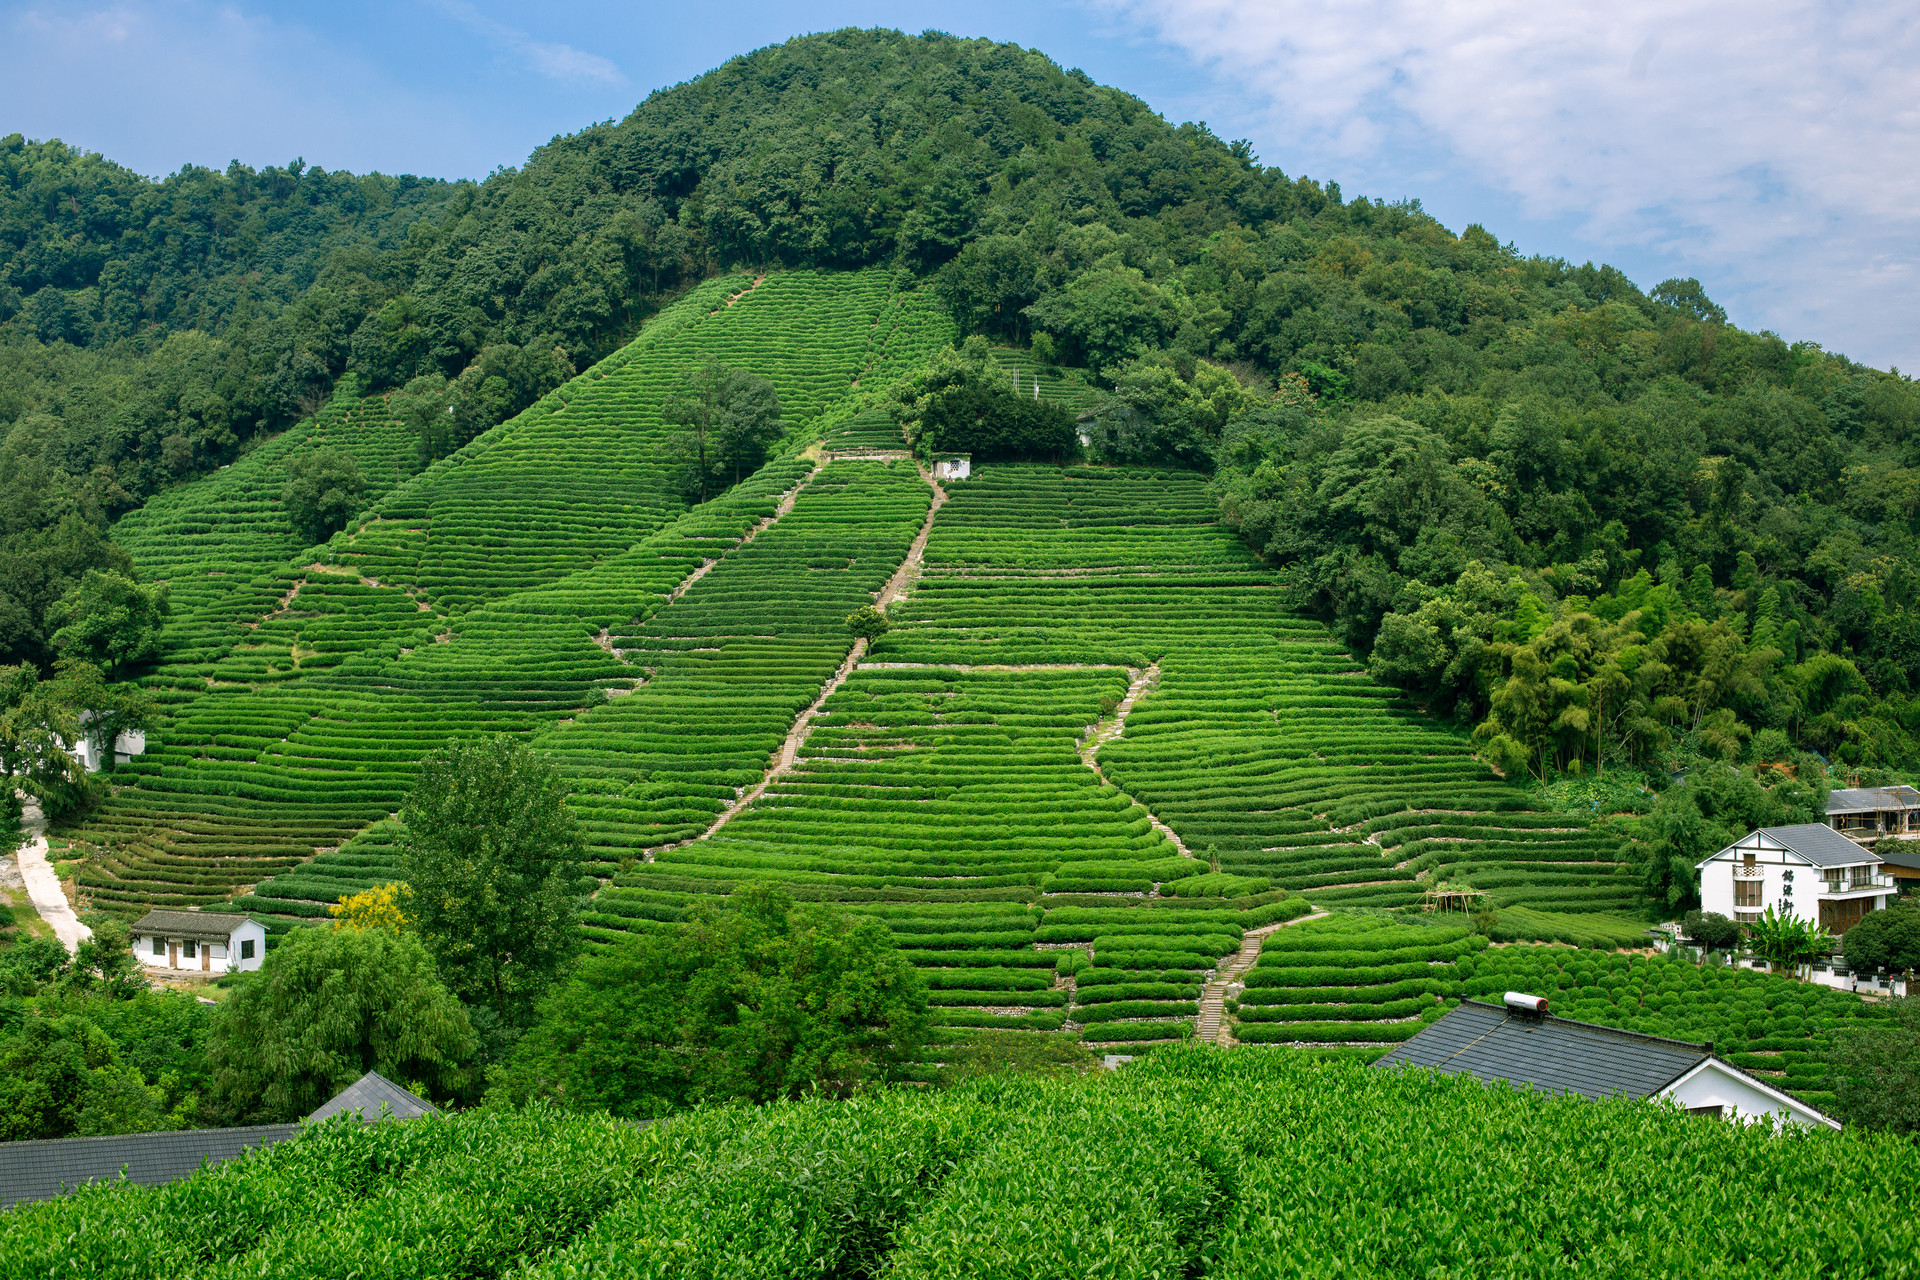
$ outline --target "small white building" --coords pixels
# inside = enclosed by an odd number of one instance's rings
[[[970,454],[961,453],[935,454],[932,460],[932,473],[935,481],[955,481],[968,479],[971,469]]]
[[[1897,887],[1874,854],[1827,825],[1816,823],[1755,830],[1696,865],[1700,874],[1702,910],[1747,923],[1758,921],[1770,905],[1780,914],[1815,921],[1838,937],[1867,913],[1884,908]]]
[[[127,764],[132,757],[144,753],[146,746],[146,734],[140,730],[131,730],[117,735],[114,744],[114,764]],[[105,765],[104,754],[98,751],[92,739],[84,737],[69,749],[72,756],[81,763],[87,772],[97,772]]]
[[[221,973],[259,969],[266,953],[266,927],[246,915],[187,911],[152,910],[132,926],[132,946],[137,957],[151,970],[162,973],[192,971]]]

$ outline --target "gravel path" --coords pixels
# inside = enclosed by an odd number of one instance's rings
[[[19,866],[31,901],[40,915],[52,928],[56,938],[72,953],[80,942],[91,937],[91,930],[78,920],[49,861],[45,819],[37,802],[27,801],[22,824],[29,838],[19,852]]]

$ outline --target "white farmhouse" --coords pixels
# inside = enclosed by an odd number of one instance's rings
[[[1702,908],[1744,923],[1758,920],[1770,905],[1780,914],[1814,921],[1837,936],[1871,911],[1884,909],[1895,890],[1894,880],[1882,872],[1880,858],[1827,825],[1820,823],[1758,829],[1699,863]]]
[[[266,928],[246,915],[184,911],[152,910],[131,928],[133,952],[149,969],[160,973],[186,971],[221,972],[253,970],[261,967],[266,951]]]
[[[113,745],[115,764],[124,764],[129,762],[133,756],[143,754],[146,749],[146,734],[140,730],[129,730],[118,735]],[[98,772],[105,764],[104,753],[99,751],[91,738],[82,737],[80,741],[70,748],[70,754],[89,772]]]
[[[967,453],[944,453],[933,455],[932,473],[936,482],[965,480],[969,477],[971,470],[971,455]]]

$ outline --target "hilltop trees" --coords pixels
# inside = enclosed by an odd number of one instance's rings
[[[1065,459],[1078,448],[1073,415],[1055,404],[1016,393],[1012,377],[995,364],[985,340],[976,335],[957,347],[937,353],[924,372],[902,382],[893,392],[892,408],[910,440],[924,452],[968,452],[978,459],[1015,458]]]
[[[336,449],[322,448],[299,454],[287,462],[288,479],[282,494],[289,521],[300,535],[310,543],[322,542],[345,525],[359,509],[361,492],[365,489],[365,478],[358,464],[350,454]]]

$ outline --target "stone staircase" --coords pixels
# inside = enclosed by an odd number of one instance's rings
[[[1234,1042],[1226,1027],[1225,1003],[1232,988],[1256,962],[1265,939],[1279,929],[1327,916],[1330,912],[1316,911],[1312,914],[1245,932],[1239,951],[1222,961],[1214,976],[1203,988],[1196,1023],[1195,1039],[1200,1042],[1230,1045]]]

